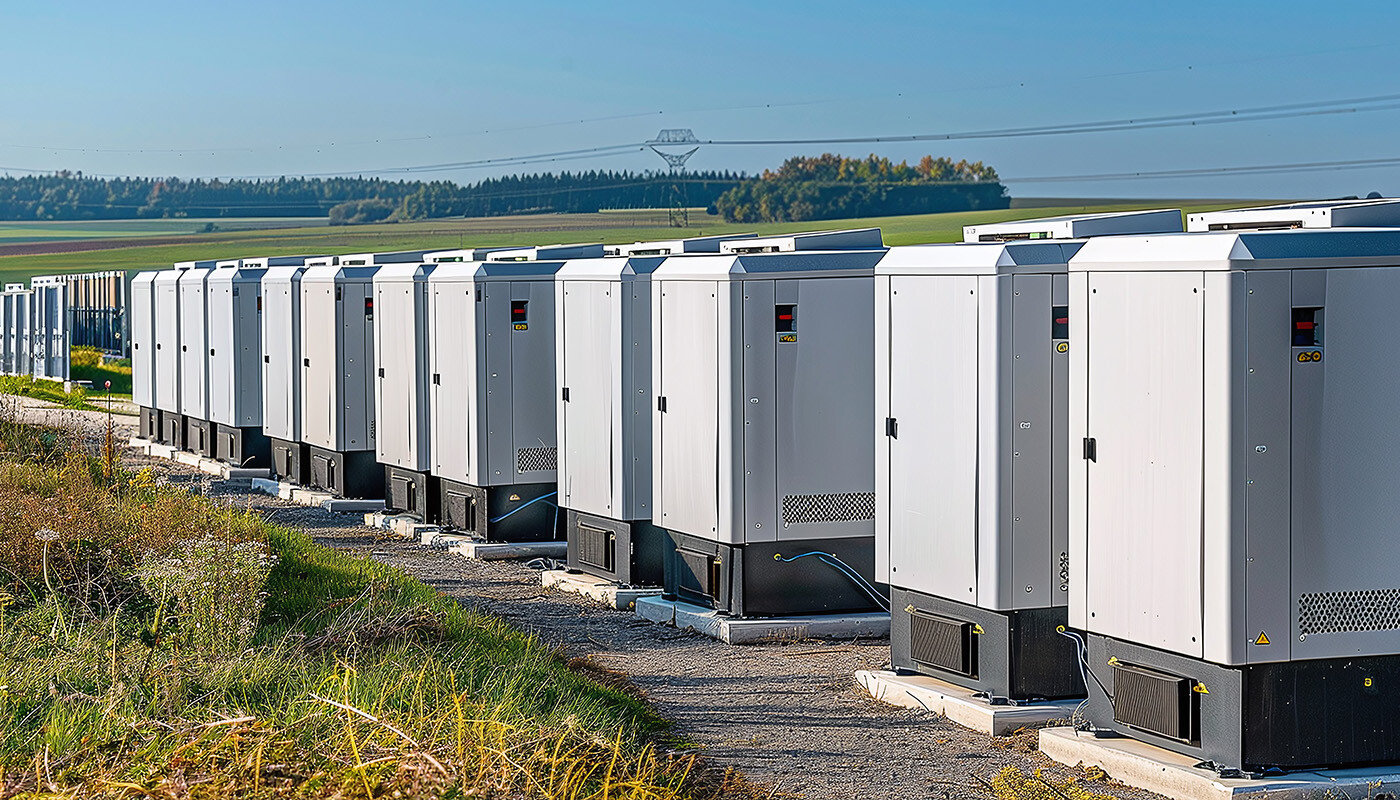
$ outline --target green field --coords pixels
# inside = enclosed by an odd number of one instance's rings
[[[14,282],[38,275],[79,271],[162,268],[176,261],[298,254],[340,254],[360,252],[565,243],[585,241],[615,243],[749,231],[766,234],[854,227],[881,227],[886,244],[897,245],[958,241],[963,225],[1063,214],[1168,207],[1197,211],[1239,206],[1241,201],[1208,200],[1167,202],[1146,200],[1095,205],[1024,207],[1001,210],[771,224],[731,224],[699,211],[691,211],[689,228],[670,228],[665,210],[514,216],[339,227],[313,226],[204,234],[178,243],[143,246],[131,241],[114,241],[113,248],[74,252],[0,256],[0,282]]]
[[[327,224],[323,218],[297,218],[178,219],[23,222],[0,222],[0,245],[33,242],[50,242],[177,236],[201,234],[210,225],[221,231],[244,231],[294,227],[304,227]]]

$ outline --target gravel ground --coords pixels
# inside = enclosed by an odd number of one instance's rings
[[[1148,800],[1157,797],[1106,779],[1087,780],[1083,771],[1054,764],[1037,751],[1034,731],[999,740],[968,731],[935,715],[875,703],[853,682],[854,670],[888,666],[888,640],[726,646],[703,636],[658,625],[540,585],[539,572],[517,562],[477,562],[364,528],[361,515],[332,513],[253,493],[236,482],[223,482],[173,462],[141,456],[128,449],[125,458],[130,467],[150,466],[167,479],[268,515],[273,522],[306,529],[320,544],[369,556],[401,568],[469,607],[504,618],[573,656],[585,657],[628,678],[682,734],[719,764],[734,767],[778,793],[815,798],[883,798],[902,799],[995,797],[989,781],[1005,767],[1082,780],[1085,787],[1108,796]],[[66,416],[96,431],[105,425],[105,415]],[[136,420],[119,417],[122,434],[130,436]],[[24,417],[51,413],[36,408]]]

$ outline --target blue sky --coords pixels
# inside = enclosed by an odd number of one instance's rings
[[[702,138],[803,138],[946,132],[1180,113],[1400,93],[1400,4],[1392,2],[1037,2],[793,2],[593,3],[519,0],[507,3],[248,0],[238,3],[84,2],[0,4],[0,168],[81,169],[96,174],[236,176],[360,171],[527,154],[643,140],[664,127],[691,127]],[[987,161],[1006,178],[1400,157],[1400,109],[1239,124],[1039,138],[819,147],[701,148],[691,167],[757,171],[799,151],[916,158],[925,153]],[[1293,197],[1400,192],[1400,166],[1365,170],[1153,180],[1010,184],[1014,195],[1130,197]],[[589,168],[642,169],[663,166],[652,153],[631,152],[609,158],[419,175],[466,181],[504,172]]]

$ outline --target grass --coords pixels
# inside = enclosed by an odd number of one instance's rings
[[[70,379],[75,380],[86,380],[92,382],[90,396],[94,398],[102,397],[109,393],[105,387],[106,382],[111,381],[110,393],[115,397],[129,398],[132,391],[132,369],[130,359],[112,361],[104,360],[102,352],[96,348],[86,347],[72,347],[70,351]]]
[[[204,218],[27,222],[17,221],[0,222],[0,245],[27,242],[68,241],[199,234],[210,224],[223,231],[250,230],[280,227],[303,227],[325,222],[319,218],[290,217],[286,218]]]
[[[0,282],[19,282],[35,275],[80,271],[163,268],[176,261],[296,254],[340,254],[360,252],[599,241],[613,243],[750,231],[766,234],[870,226],[882,228],[887,245],[959,241],[963,225],[1053,215],[1162,207],[1163,201],[1148,200],[954,213],[746,225],[728,223],[699,211],[691,212],[691,228],[670,228],[665,210],[512,216],[341,227],[311,227],[207,234],[176,244],[117,246],[113,249],[0,257]],[[1196,211],[1239,206],[1241,201],[1173,201],[1170,206]]]
[[[54,403],[65,408],[80,410],[102,410],[90,403],[88,393],[81,387],[76,386],[70,391],[65,391],[61,382],[33,378],[32,376],[19,376],[8,375],[0,377],[0,395],[13,395],[27,397]]]
[[[693,757],[668,752],[665,725],[635,694],[495,618],[474,614],[390,566],[315,546],[305,534],[270,524],[253,513],[159,484],[151,473],[119,470],[111,438],[100,455],[85,454],[64,433],[3,422],[0,431],[0,673],[0,797],[45,795],[168,798],[370,797],[416,795],[629,799],[749,797],[756,791],[736,776],[706,769]]]

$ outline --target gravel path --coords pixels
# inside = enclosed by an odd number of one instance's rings
[[[151,466],[168,479],[262,513],[278,524],[303,528],[323,545],[372,557],[401,568],[469,607],[505,618],[544,641],[624,675],[688,738],[718,763],[734,767],[781,794],[791,793],[810,798],[884,798],[903,800],[997,797],[990,787],[993,777],[1007,766],[1058,778],[1077,777],[1090,790],[1114,797],[1148,800],[1156,796],[1104,779],[1087,780],[1083,771],[1058,765],[1038,753],[1034,731],[998,740],[965,730],[933,714],[906,710],[874,702],[854,684],[854,670],[888,666],[888,640],[728,646],[702,636],[658,625],[540,585],[539,572],[516,562],[477,562],[365,528],[359,515],[335,514],[254,493],[236,483],[219,481],[184,466],[127,452],[126,461],[132,467]]]

